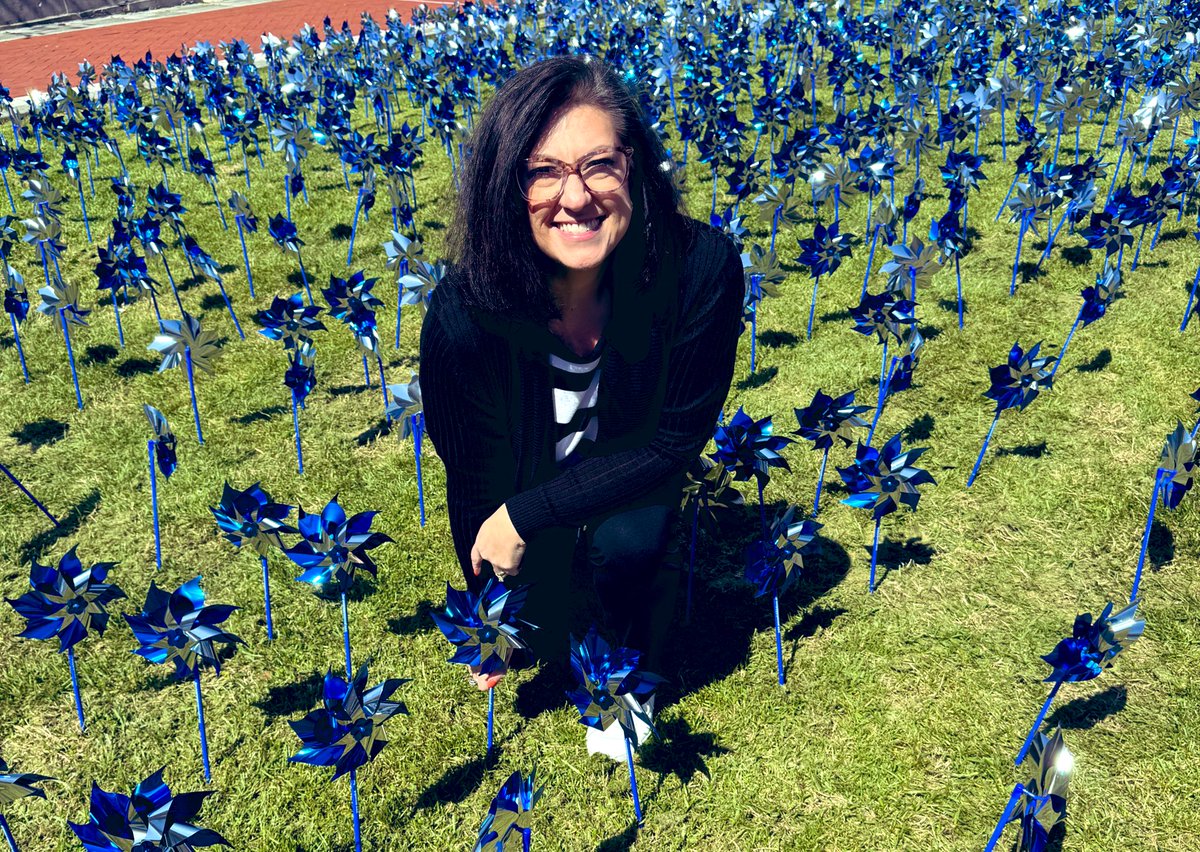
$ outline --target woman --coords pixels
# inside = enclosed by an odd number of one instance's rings
[[[731,383],[744,291],[742,268],[736,247],[721,232],[683,217],[665,153],[626,87],[611,68],[595,60],[561,56],[518,72],[501,87],[476,125],[448,240],[453,269],[434,293],[422,328],[420,364],[427,431],[447,469],[447,503],[456,552],[468,585],[478,590],[492,574],[510,584],[533,584],[522,617],[540,628],[526,635],[540,659],[567,657],[572,557],[578,540],[584,542],[609,637],[644,652],[643,665],[652,666],[672,607],[679,566],[666,570],[684,473],[708,441]],[[502,675],[474,676],[481,689],[493,687]]]

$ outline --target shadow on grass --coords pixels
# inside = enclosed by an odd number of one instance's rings
[[[430,614],[438,608],[430,601],[423,599],[418,603],[414,612],[389,619],[386,624],[388,631],[397,635],[406,635],[429,629],[435,626]]]
[[[93,489],[86,497],[65,515],[56,515],[59,519],[60,524],[36,535],[21,547],[20,558],[22,562],[28,562],[32,559],[40,557],[44,550],[61,539],[71,536],[79,530],[85,520],[93,513],[100,501],[100,490]],[[48,507],[53,513],[54,507]]]
[[[1115,685],[1100,693],[1084,698],[1077,698],[1058,708],[1048,719],[1050,729],[1060,726],[1068,729],[1083,730],[1090,729],[1103,720],[1123,710],[1127,702],[1127,691],[1124,685]]]
[[[711,733],[692,731],[687,720],[682,717],[657,725],[661,740],[651,739],[640,751],[641,766],[663,777],[674,774],[684,786],[690,783],[697,773],[711,780],[711,774],[704,759],[728,754],[730,750],[717,743],[715,735]]]
[[[337,241],[349,241],[352,231],[351,226],[344,223],[339,223],[330,228],[329,234],[331,239]]]
[[[775,365],[767,368],[757,370],[745,378],[740,380],[736,383],[736,387],[740,390],[744,390],[758,388],[766,384],[778,374],[778,369]]]
[[[625,852],[632,848],[637,839],[639,830],[636,821],[632,821],[622,832],[601,842],[596,848],[596,852]],[[632,803],[628,806],[632,809]]]
[[[880,586],[892,571],[911,566],[929,565],[937,551],[917,537],[911,537],[904,541],[885,539],[880,541],[877,557],[876,589]],[[866,550],[869,559],[870,547],[866,546]]]
[[[219,293],[215,294],[210,294],[205,295],[201,300],[200,305],[201,310],[206,311],[217,309],[223,310],[225,306],[224,301]]]
[[[81,364],[85,366],[106,364],[116,357],[119,353],[117,348],[109,344],[97,344],[86,348],[81,360]]]
[[[125,360],[117,365],[116,370],[117,375],[127,379],[139,375],[147,375],[156,372],[158,368],[158,363],[144,358],[136,357]]]
[[[1017,456],[1038,459],[1046,455],[1048,451],[1046,440],[1035,444],[1020,445],[1012,447],[1001,447],[997,449],[996,454],[998,457],[1005,456]]]
[[[243,426],[247,426],[257,422],[266,421],[277,415],[287,413],[290,409],[282,405],[275,405],[265,407],[256,411],[243,415],[231,417],[227,420],[231,423]]]
[[[367,445],[379,438],[389,435],[391,430],[391,422],[385,419],[383,419],[370,428],[358,435],[355,440],[357,446],[362,447]]]
[[[345,385],[331,388],[328,390],[329,396],[338,397],[360,393],[369,389],[364,385]]]
[[[1097,353],[1089,362],[1078,365],[1075,369],[1080,372],[1087,373],[1093,373],[1101,371],[1111,363],[1112,359],[1111,351],[1106,347]]]
[[[758,506],[748,504],[736,524],[742,536],[723,534],[717,543],[705,536],[703,551],[697,553],[697,571],[693,599],[693,617],[690,625],[680,625],[671,634],[665,656],[666,664],[662,673],[668,679],[659,693],[660,706],[665,706],[682,696],[725,678],[745,662],[751,641],[757,632],[773,630],[772,608],[769,600],[754,598],[754,588],[743,580],[745,548],[759,531]],[[818,538],[818,545],[808,559],[798,584],[780,600],[780,619],[786,620],[825,595],[845,577],[850,567],[850,559],[844,548],[834,541]],[[768,507],[768,518],[784,507],[780,505]],[[699,566],[712,566],[710,570],[702,571]]]
[[[902,431],[902,438],[905,444],[927,440],[931,437],[933,429],[935,425],[935,420],[931,414],[926,413],[918,417]]]
[[[1062,258],[1075,267],[1080,267],[1089,265],[1092,261],[1093,253],[1090,249],[1080,246],[1073,246],[1062,249],[1061,254]]]
[[[376,591],[376,585],[373,579],[364,572],[358,572],[353,584],[346,594],[347,600],[352,603],[364,600]],[[318,591],[314,590],[314,594],[318,599],[332,604],[336,607],[340,607],[340,593],[331,589]]]
[[[1153,571],[1158,570],[1175,559],[1175,542],[1173,533],[1161,520],[1156,518],[1151,528],[1150,536],[1147,548],[1147,554]]]
[[[841,322],[851,320],[852,316],[849,309],[825,313],[818,315],[819,322]]]
[[[760,332],[758,339],[759,345],[768,348],[777,348],[792,347],[798,344],[799,340],[796,335],[786,331],[771,330]]]
[[[478,788],[482,781],[489,765],[488,757],[481,754],[462,764],[450,768],[439,778],[422,791],[415,804],[415,810],[422,810],[442,804],[455,804],[461,802]],[[501,749],[497,743],[492,752],[493,761],[499,757]]]
[[[28,445],[35,451],[43,447],[57,442],[66,436],[69,426],[66,422],[46,418],[42,418],[25,424],[21,428],[10,433],[11,437],[15,439],[19,445]]]
[[[314,669],[309,675],[293,683],[269,688],[267,695],[252,704],[270,718],[289,717],[298,715],[312,709],[321,699],[323,692],[324,674]]]
[[[958,304],[957,299],[939,299],[937,304],[940,309],[957,315],[958,309]],[[964,318],[970,313],[969,302],[964,296],[963,305],[963,310]]]

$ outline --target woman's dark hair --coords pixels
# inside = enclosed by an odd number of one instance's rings
[[[454,278],[466,304],[503,317],[542,324],[559,314],[548,283],[555,264],[537,248],[530,229],[527,206],[518,186],[518,169],[547,127],[568,108],[584,105],[595,106],[611,116],[621,142],[634,150],[629,181],[632,215],[628,231],[615,250],[610,263],[615,287],[632,287],[642,297],[653,294],[665,297],[673,293],[683,238],[683,220],[679,212],[680,200],[661,141],[647,124],[634,94],[610,66],[599,60],[572,56],[551,58],[521,70],[503,84],[476,123],[448,238],[448,252],[458,274]]]

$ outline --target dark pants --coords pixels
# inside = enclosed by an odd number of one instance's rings
[[[640,499],[586,521],[584,528],[560,527],[546,529],[529,540],[515,583],[533,585],[521,617],[540,629],[524,632],[535,655],[542,660],[566,660],[569,650],[568,633],[581,640],[594,618],[586,585],[572,581],[577,548],[586,556],[584,576],[593,590],[601,621],[596,625],[609,642],[642,651],[641,668],[654,672],[659,665],[663,641],[672,619],[679,584],[680,562],[676,530],[683,480],[679,475]]]

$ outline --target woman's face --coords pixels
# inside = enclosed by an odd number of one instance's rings
[[[600,194],[590,193],[577,173],[567,177],[562,193],[557,200],[539,203],[527,202],[531,229],[535,243],[546,256],[568,271],[599,270],[627,232],[632,213],[632,204],[627,181],[616,190]],[[533,148],[531,159],[545,157],[571,164],[599,148],[622,146],[611,117],[604,111],[589,104],[570,108],[549,125]]]

